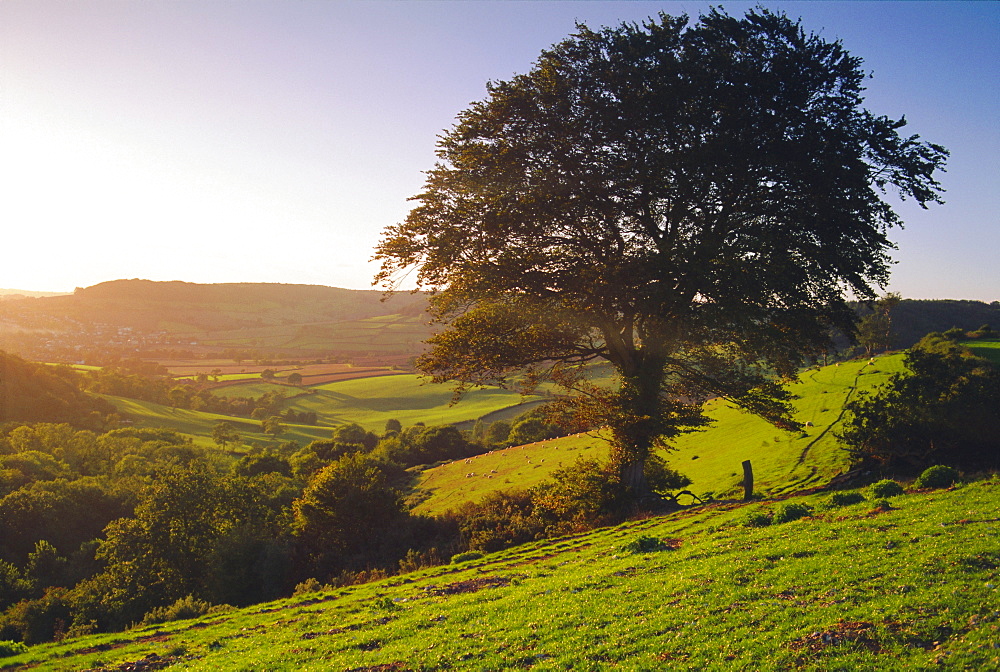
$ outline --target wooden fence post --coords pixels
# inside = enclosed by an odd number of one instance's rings
[[[748,501],[751,499],[753,492],[753,484],[754,486],[753,474],[750,460],[742,461],[742,465],[744,474],[743,484],[744,488],[744,501]]]

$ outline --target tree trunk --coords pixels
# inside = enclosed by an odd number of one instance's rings
[[[648,484],[644,469],[655,439],[661,432],[660,394],[664,375],[663,360],[646,357],[633,376],[622,376],[622,385],[618,397],[618,414],[610,423],[612,434],[612,463],[619,473],[619,485],[627,499],[636,501],[655,497]]]

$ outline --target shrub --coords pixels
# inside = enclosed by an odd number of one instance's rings
[[[783,503],[776,508],[772,523],[777,524],[784,523],[799,519],[810,515],[812,511],[810,507],[806,505],[798,503]]]
[[[0,642],[0,658],[12,656],[27,652],[28,648],[24,643],[6,640],[4,640]]]
[[[483,553],[476,551],[469,551],[451,556],[451,563],[456,564],[473,560],[479,559],[483,557]]]
[[[763,512],[759,511],[749,514],[744,520],[743,525],[747,527],[765,527],[771,525],[773,513],[766,511]]]
[[[830,508],[850,505],[859,503],[867,500],[861,492],[851,491],[849,492],[838,492],[834,493],[827,499],[826,504]]]
[[[227,608],[213,605],[206,601],[195,599],[191,594],[179,599],[169,606],[154,608],[144,616],[141,625],[149,625],[171,621],[194,618],[204,615],[211,612]]]
[[[918,488],[944,488],[950,486],[959,480],[959,472],[953,468],[943,465],[936,465],[928,468],[918,477],[914,484]]]
[[[313,577],[297,584],[293,592],[293,597],[316,592],[333,590],[333,586],[326,584],[322,584],[315,578]]]
[[[888,499],[879,499],[874,501],[873,502],[873,511],[889,511],[895,509],[891,505]]]
[[[899,483],[891,479],[884,479],[872,484],[869,489],[871,496],[876,499],[883,499],[904,494],[904,489]]]

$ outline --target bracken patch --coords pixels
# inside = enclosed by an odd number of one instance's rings
[[[874,625],[869,622],[854,622],[840,621],[831,630],[818,631],[793,640],[789,645],[792,650],[799,651],[806,650],[814,652],[820,651],[828,647],[843,644],[856,644],[874,653],[879,653],[883,648],[874,636]]]
[[[432,586],[427,587],[427,592],[432,595],[448,595],[477,592],[485,588],[506,586],[510,584],[510,577],[493,576],[495,577],[481,577],[452,583],[440,588]]]

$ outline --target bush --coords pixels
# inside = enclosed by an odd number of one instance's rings
[[[28,648],[24,643],[5,640],[0,642],[0,658],[12,656],[27,652]]]
[[[918,488],[944,488],[952,485],[959,480],[959,472],[953,468],[943,465],[936,465],[928,468],[918,477],[914,484]]]
[[[831,495],[826,502],[827,507],[831,508],[856,504],[867,500],[861,492],[851,491],[849,492],[836,492]]]
[[[764,512],[759,511],[750,514],[743,520],[743,525],[747,527],[765,527],[771,525],[773,515],[771,512],[763,511]]]
[[[190,595],[179,599],[169,606],[154,608],[144,616],[141,625],[149,625],[171,621],[195,618],[209,613],[227,608],[223,606],[216,606],[206,601],[196,599]]]
[[[483,553],[476,551],[467,551],[469,552],[460,553],[452,556],[451,561],[452,564],[456,564],[473,560],[479,559],[483,557]]]
[[[888,499],[879,499],[874,501],[873,502],[873,511],[889,511],[895,509],[891,505]]]
[[[904,489],[899,483],[891,479],[884,479],[872,484],[869,489],[871,496],[876,499],[883,499],[904,494]]]
[[[325,591],[330,591],[335,588],[329,584],[321,584],[317,579],[313,577],[297,584],[293,592],[293,596],[299,596],[311,593]]]
[[[811,515],[812,511],[810,507],[806,505],[798,503],[783,503],[776,508],[773,519],[773,524],[777,524],[789,522],[795,520]]]

